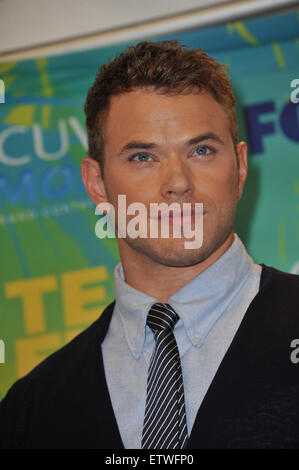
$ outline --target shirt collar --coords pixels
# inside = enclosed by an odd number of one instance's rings
[[[255,271],[256,267],[237,234],[234,234],[234,241],[227,251],[205,270],[193,279],[168,299],[167,303],[171,305],[180,317],[185,328],[190,341],[195,347],[200,347],[215,323],[228,307],[239,289],[243,286],[250,275]],[[147,314],[150,308],[158,300],[135,289],[125,282],[121,262],[115,267],[114,276],[116,305],[118,309],[123,326],[127,342],[133,356],[138,360],[144,347]]]
[[[153,303],[157,302],[157,299],[150,296],[137,290],[125,282],[123,269],[121,263],[119,263],[114,270],[114,282],[116,306],[121,319],[126,339],[131,352],[136,359],[140,357],[144,343],[145,337],[145,331],[147,315]]]

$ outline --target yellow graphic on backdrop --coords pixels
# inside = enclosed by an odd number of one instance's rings
[[[6,283],[5,288],[5,294],[8,299],[21,298],[22,302],[22,308],[24,316],[24,328],[26,333],[29,334],[39,333],[45,331],[46,327],[45,322],[43,296],[45,293],[52,292],[57,289],[57,280],[55,276],[46,276],[48,277],[35,278]]]
[[[42,85],[42,89],[44,97],[49,98],[53,96],[53,87],[52,89],[50,78],[47,69],[48,59],[46,58],[39,58],[36,62],[38,71],[39,71],[41,79]],[[43,105],[42,108],[42,124],[43,128],[47,128],[49,127],[51,108],[49,105]]]
[[[33,126],[33,121],[35,109],[34,105],[25,104],[27,105],[22,105],[16,106],[4,120],[5,123],[10,124],[21,125],[31,127]]]
[[[9,282],[5,284],[5,294],[7,299],[21,299],[20,313],[22,314],[24,329],[26,337],[15,339],[15,360],[18,377],[22,377],[45,358],[71,340],[87,326],[99,317],[104,307],[98,305],[104,305],[107,300],[107,291],[101,283],[108,280],[109,274],[106,265],[63,273],[61,277],[61,294],[63,306],[63,316],[65,331],[47,333],[46,315],[44,298],[45,294],[51,294],[59,289],[59,278],[54,275]]]
[[[279,67],[283,69],[284,68],[286,67],[286,64],[282,49],[278,42],[273,41],[272,44],[273,52],[277,63]]]
[[[236,32],[238,33],[240,37],[246,41],[248,43],[254,45],[259,45],[262,43],[257,38],[252,35],[254,34],[252,34],[244,23],[240,21],[235,21],[237,22],[228,23],[227,26],[228,31],[230,35],[233,35],[235,31]]]
[[[99,314],[98,307],[85,307],[89,304],[97,302],[103,302],[107,295],[106,289],[100,285],[83,288],[85,286],[89,284],[93,284],[105,281],[108,279],[108,269],[104,266],[99,266],[101,267],[90,268],[78,271],[66,273],[62,275],[62,282],[63,300],[65,319],[65,323],[67,327],[72,327],[92,322]]]

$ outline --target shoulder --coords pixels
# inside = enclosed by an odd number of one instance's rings
[[[108,328],[114,308],[114,301],[111,304],[106,307],[100,317],[92,324],[70,342],[40,363],[28,374],[19,380],[11,387],[6,396],[0,403],[0,420],[4,425],[0,431],[0,449],[1,447],[1,442],[10,442],[9,436],[13,431],[13,427],[21,420],[23,415],[34,405],[36,407],[41,400],[46,400],[55,401],[57,397],[63,395],[67,396],[70,388],[79,388],[88,375],[92,375],[96,366],[99,356],[99,350]],[[6,433],[5,440],[2,434],[5,427]]]
[[[273,298],[283,298],[285,299],[289,297],[289,300],[295,301],[299,302],[299,275],[295,274],[288,273],[277,269],[273,267],[262,264],[262,269],[260,287],[260,292],[270,295],[270,292]]]
[[[22,380],[24,381],[33,379],[37,376],[42,377],[49,377],[49,374],[54,373],[56,377],[66,374],[68,369],[69,370],[84,364],[84,362],[89,360],[91,354],[95,352],[102,342],[106,334],[112,316],[114,305],[114,301],[104,309],[104,310],[98,319],[71,341],[44,360],[37,366],[26,376]]]
[[[273,285],[273,283],[283,283],[284,285],[293,286],[297,286],[298,288],[299,282],[299,275],[282,271],[275,268],[271,266],[266,265],[262,263],[261,265],[262,267],[262,283],[264,282],[266,286],[267,285],[268,285],[270,281]]]
[[[262,264],[262,268],[259,292],[254,299],[250,306],[250,311],[254,310],[257,314],[254,317],[258,323],[260,329],[267,328],[269,333],[275,330],[278,337],[286,334],[290,336],[299,334],[299,276],[297,275],[281,271],[273,267]]]

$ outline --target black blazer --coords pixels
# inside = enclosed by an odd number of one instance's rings
[[[188,448],[299,448],[299,365],[291,361],[291,341],[299,337],[299,276],[285,273],[263,265],[260,290],[251,303],[199,409],[189,440]],[[0,448],[63,448],[68,449],[81,448],[124,449],[110,399],[104,372],[101,344],[106,334],[114,307],[114,301],[105,310],[98,320],[68,344],[45,360],[26,376],[15,383],[0,405]]]

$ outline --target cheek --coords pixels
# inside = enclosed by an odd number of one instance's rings
[[[238,197],[238,175],[237,168],[231,165],[229,166],[223,166],[216,168],[211,172],[210,176],[206,178],[205,189],[206,194],[209,198],[212,205],[214,205],[217,210],[221,212],[232,205]],[[200,184],[198,187],[200,188]]]
[[[233,167],[230,167],[220,175],[219,186],[222,191],[227,194],[235,194],[235,192],[238,187],[238,175],[237,168]]]
[[[238,174],[237,170],[233,169],[227,173],[225,180],[223,180],[219,190],[221,191],[220,198],[220,207],[222,208],[222,212],[229,212],[234,211],[238,201]]]
[[[127,191],[130,186],[130,182],[128,180],[128,176],[123,173],[122,168],[117,165],[110,164],[106,164],[105,173],[105,184],[108,194],[112,197],[117,197],[118,194],[127,194]]]
[[[123,169],[108,167],[105,177],[105,183],[106,191],[109,201],[116,207],[118,200],[118,195],[125,195],[127,206],[132,203],[139,202],[143,202],[145,205],[153,200],[158,200],[154,196],[154,184],[144,184],[144,181],[140,181],[133,175],[126,172],[121,170]]]

